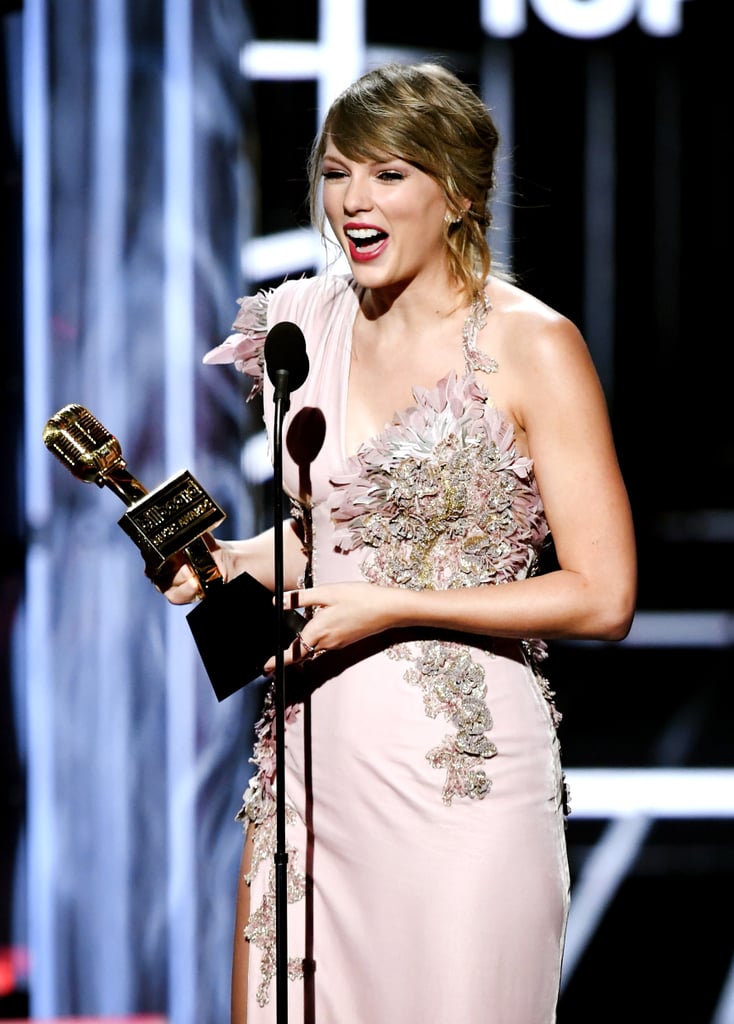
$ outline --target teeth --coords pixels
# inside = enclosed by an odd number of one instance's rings
[[[364,240],[370,238],[378,238],[382,233],[376,230],[364,228],[366,229],[349,229],[345,232],[349,237],[355,240]]]

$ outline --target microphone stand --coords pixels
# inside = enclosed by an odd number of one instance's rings
[[[276,1002],[278,1024],[287,1024],[288,1014],[287,877],[288,858],[285,834],[285,692],[283,603],[284,591],[282,456],[282,435],[283,419],[290,405],[288,371],[284,369],[277,369],[274,396],[275,403],[274,428],[274,558],[276,618],[275,723],[276,759],[276,848],[274,859],[276,891]]]

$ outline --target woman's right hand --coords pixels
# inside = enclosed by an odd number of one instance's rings
[[[193,602],[203,597],[203,590],[198,577],[190,564],[183,555],[175,555],[168,559],[158,571],[150,571],[146,566],[146,574],[153,583],[157,591],[165,596],[170,603],[176,605],[185,605]]]
[[[208,533],[202,536],[225,583],[246,571],[270,590],[274,592],[274,532],[272,527],[253,537],[246,539],[220,540]],[[203,597],[204,593],[199,580],[184,554],[180,553],[170,558],[156,571],[146,566],[146,574],[169,602],[175,605],[185,605]],[[299,524],[286,519],[283,524],[284,582],[286,590],[293,590],[298,586],[306,567],[306,560],[299,534]]]
[[[204,591],[199,578],[184,552],[180,552],[166,560],[160,568],[153,570],[147,565],[145,571],[157,590],[173,605],[186,605],[204,597]],[[206,545],[212,558],[224,580],[228,579],[226,561],[226,542],[218,542],[207,533],[202,539]]]

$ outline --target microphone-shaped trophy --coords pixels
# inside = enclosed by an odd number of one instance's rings
[[[44,444],[79,480],[111,488],[129,507],[118,523],[140,549],[150,575],[155,576],[169,557],[182,553],[187,557],[199,580],[203,594],[222,583],[222,577],[202,535],[224,522],[226,514],[186,469],[150,492],[127,471],[119,441],[83,406],[71,402],[50,418],[43,431]]]
[[[246,572],[225,583],[204,536],[224,521],[226,514],[188,470],[183,470],[150,491],[128,472],[119,441],[83,406],[71,402],[49,418],[42,434],[45,445],[78,479],[112,489],[129,507],[118,523],[138,547],[145,561],[147,574],[155,578],[168,560],[177,556],[186,558],[199,580],[203,599],[185,616],[216,696],[219,702],[262,674],[262,666],[280,642],[283,649],[292,642],[304,620],[294,609],[284,612],[279,624],[272,592]],[[304,349],[302,358],[297,344],[294,367],[295,387],[301,386],[309,370],[302,333],[294,324],[277,324],[270,333],[283,340],[294,340],[292,331],[283,332],[283,328],[295,329]],[[230,646],[232,638],[245,633],[248,640],[233,654]]]

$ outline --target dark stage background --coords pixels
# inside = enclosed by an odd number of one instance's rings
[[[295,4],[126,0],[36,0],[3,6],[3,120],[3,452],[0,731],[0,1017],[157,1013],[177,1024],[218,1024],[227,1017],[230,920],[241,832],[232,820],[247,781],[250,729],[258,693],[214,703],[181,623],[149,590],[128,540],[117,536],[115,499],[68,478],[42,448],[44,419],[69,401],[81,401],[122,439],[133,471],[152,485],[185,463],[228,509],[223,536],[256,530],[268,520],[269,482],[254,467],[260,424],[231,375],[199,370],[201,354],[228,334],[237,295],[319,267],[320,252],[306,227],[304,159],[329,94],[373,62],[434,56],[445,58],[495,106],[504,141],[496,247],[528,289],[575,320],[584,331],[602,375],[637,526],[641,569],[638,616],[630,638],[619,646],[554,643],[548,671],[563,718],[560,734],[573,797],[568,836],[575,899],[558,1024],[678,1020],[684,1024],[734,1024],[734,788],[731,579],[734,521],[730,295],[732,123],[726,4],[705,0],[466,1],[430,13],[426,4],[338,0]]]

